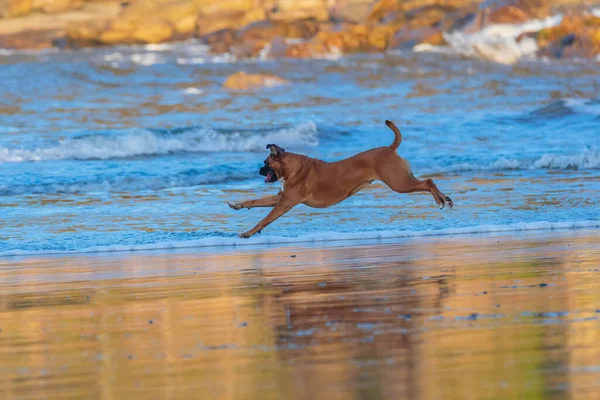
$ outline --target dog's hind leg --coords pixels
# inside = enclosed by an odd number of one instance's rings
[[[241,203],[227,203],[231,208],[235,210],[239,210],[243,208],[252,209],[250,208],[265,207],[272,207],[276,206],[281,198],[282,192],[280,191],[277,195],[273,196],[264,197],[264,198],[245,201]]]
[[[378,171],[379,179],[387,185],[393,190],[399,193],[426,192],[431,193],[439,207],[443,209],[447,203],[450,209],[453,207],[453,201],[439,190],[432,179],[420,180],[414,177],[406,161],[400,158],[392,162],[387,164],[386,168],[382,168]]]
[[[442,209],[444,208],[446,204],[451,208],[453,207],[453,201],[439,190],[432,179],[419,180],[415,178],[414,179],[399,185],[395,182],[389,183],[384,181],[391,189],[399,193],[427,192],[431,193],[438,206]]]

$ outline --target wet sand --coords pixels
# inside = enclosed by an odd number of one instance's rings
[[[134,397],[148,399],[196,398],[209,399],[459,399],[594,398],[600,389],[600,230],[571,230],[490,235],[417,238],[372,242],[351,241],[326,244],[199,249],[171,252],[140,252],[0,258],[0,398],[92,398],[117,399]]]

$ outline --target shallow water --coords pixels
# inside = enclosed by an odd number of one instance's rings
[[[600,324],[600,268],[598,230],[570,232],[404,239],[380,242],[332,243],[326,247],[308,246],[249,247],[246,251],[184,251],[3,258],[0,262],[0,398],[91,398],[314,399],[464,399],[595,398],[600,388],[600,345],[596,337]]]
[[[192,42],[172,45],[100,49],[71,52],[1,53],[0,63],[0,254],[13,254],[173,247],[240,243],[235,234],[249,229],[265,215],[266,210],[232,211],[225,203],[275,193],[278,188],[264,184],[257,172],[267,154],[264,145],[275,142],[289,150],[333,161],[372,147],[390,144],[394,136],[382,122],[392,118],[401,128],[405,139],[398,152],[409,160],[416,176],[432,176],[442,191],[454,198],[455,210],[438,211],[430,195],[398,195],[377,184],[335,207],[322,211],[299,206],[264,231],[254,242],[279,242],[284,240],[331,240],[358,234],[366,238],[455,232],[598,226],[600,190],[599,99],[600,63],[525,61],[511,67],[443,55],[405,53],[357,56],[325,60],[296,60],[232,62],[227,56],[208,56],[205,48]],[[232,93],[220,88],[226,76],[239,71],[274,73],[292,81],[292,85],[248,93]]]

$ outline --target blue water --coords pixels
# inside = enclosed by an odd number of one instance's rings
[[[527,61],[510,67],[444,55],[404,53],[354,56],[332,60],[293,60],[236,62],[225,56],[208,56],[204,47],[191,42],[174,45],[37,53],[0,53],[0,254],[12,254],[148,248],[393,236],[600,226],[600,167],[600,63]],[[393,141],[393,135],[382,122],[392,118],[405,135],[398,153],[408,159],[416,176],[431,176],[443,192],[454,198],[455,209],[440,211],[429,194],[399,195],[377,183],[337,206],[320,211],[300,205],[248,242],[235,235],[251,228],[269,211],[265,209],[233,211],[225,203],[277,193],[278,185],[266,185],[257,172],[267,154],[265,143],[276,143],[289,150],[333,161]],[[293,83],[256,92],[230,92],[220,87],[227,76],[239,71],[273,73]]]

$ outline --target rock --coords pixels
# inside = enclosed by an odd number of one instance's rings
[[[9,49],[45,49],[53,47],[55,38],[60,35],[60,31],[54,30],[47,30],[41,31],[27,31],[9,35],[0,36],[0,48]]]
[[[363,52],[371,50],[369,39],[369,31],[365,25],[342,25],[341,27],[332,29],[332,30],[321,32],[317,35],[317,40],[321,40],[328,48],[337,48],[345,54]]]
[[[305,42],[292,44],[283,48],[283,50],[275,51],[272,47],[270,54],[273,57],[283,56],[293,58],[327,58],[331,56],[336,56],[342,53],[338,48],[330,48],[325,43],[318,41],[312,40]]]
[[[200,8],[197,3],[193,1],[176,1],[178,2],[169,3],[162,7],[161,8],[159,16],[171,25],[176,33],[182,35],[192,35],[196,28],[197,14],[198,16]]]
[[[261,57],[264,53],[265,55],[269,53],[268,43],[255,42],[249,41],[251,42],[240,42],[235,44],[230,48],[228,52],[232,54],[236,59],[245,59]]]
[[[231,47],[235,45],[237,38],[237,32],[233,29],[223,29],[206,35],[202,38],[205,43],[209,46],[211,51],[215,53],[225,53],[229,51]]]
[[[12,18],[28,14],[32,11],[33,4],[33,0],[0,0],[0,18]]]
[[[196,21],[195,34],[196,37],[203,38],[208,35],[221,31],[228,30],[235,30],[239,28],[240,22],[244,17],[245,13],[243,12],[232,12],[225,14],[221,14],[216,18],[211,15],[199,14]]]
[[[248,74],[244,72],[238,72],[228,77],[223,84],[223,88],[231,90],[249,90],[285,85],[291,83],[288,81],[275,75],[267,74]]]
[[[442,32],[439,28],[427,26],[415,29],[408,27],[403,28],[397,32],[391,41],[390,47],[396,49],[402,49],[409,50],[419,44],[444,45],[445,41],[443,38]]]
[[[494,24],[515,24],[524,22],[528,20],[532,19],[532,15],[527,11],[514,6],[506,6],[488,14],[487,17],[487,22]]]
[[[324,22],[329,20],[328,0],[279,0],[271,12],[269,12],[269,18],[273,20],[284,20],[288,21],[304,19],[314,19],[318,21]]]
[[[238,58],[256,57],[265,49],[272,46],[273,42],[280,39],[298,39],[305,40],[314,36],[319,31],[320,27],[316,21],[312,20],[286,21],[272,21],[266,20],[253,23],[238,31],[231,29],[226,29],[204,36],[203,39],[210,47],[211,51],[219,53],[228,52],[233,54]],[[283,52],[279,52],[279,56],[283,56]]]
[[[112,21],[97,21],[82,23],[71,24],[67,26],[67,40],[71,46],[89,46],[106,45],[129,44],[140,44],[159,43],[167,41],[171,39],[175,33],[172,27],[167,21],[158,19],[147,19],[132,17],[118,18]]]
[[[336,56],[340,54],[348,54],[364,52],[379,52],[384,51],[389,48],[395,35],[398,30],[398,26],[393,24],[388,25],[384,24],[367,25],[355,24],[341,24],[321,30],[315,37],[308,41],[300,43],[293,44],[287,47],[284,56],[298,58],[325,57]]]
[[[365,25],[349,24],[343,24],[323,29],[314,37],[310,40],[305,42],[289,45],[285,50],[285,56],[290,57],[299,58],[328,57],[333,55],[346,54],[375,51],[377,48],[370,40],[379,45],[385,46],[386,36],[383,32],[375,33],[370,37],[370,31]]]
[[[0,0],[0,17],[7,18],[12,18],[26,15],[33,12],[49,13],[58,13],[71,10],[80,9],[84,4],[84,0]]]
[[[242,11],[235,11],[219,14],[199,14],[197,18],[195,32],[196,36],[201,38],[206,35],[225,29],[232,29],[237,30],[254,22],[264,20],[267,15],[265,11],[261,9],[248,12]]]
[[[472,21],[475,15],[475,8],[469,1],[440,3],[442,2],[434,1],[434,4],[412,8],[404,13],[405,21],[401,28],[397,30],[390,42],[389,47],[399,49],[410,49],[419,44],[440,45],[446,44],[444,37],[442,32],[455,30],[458,27],[463,27]],[[457,8],[461,5],[465,7]]]
[[[158,20],[171,25],[172,33],[185,37],[190,36],[194,33],[196,26],[196,18],[200,11],[200,6],[198,1],[192,0],[142,0],[133,3],[126,7],[116,20],[115,23],[119,24],[119,20],[125,21],[132,20],[145,20],[152,21],[154,26],[162,31],[156,34],[161,37],[165,36],[166,29],[162,23],[158,25]],[[147,31],[147,28],[137,25],[140,30]],[[148,37],[148,34],[143,34],[144,37]]]
[[[441,23],[447,15],[456,11],[456,8],[443,5],[430,5],[413,9],[405,13],[405,17],[408,23],[412,28],[431,27],[435,26]]]
[[[268,7],[273,7],[275,3],[275,0],[264,0],[260,1],[252,0],[196,0],[196,2],[200,8],[200,12],[205,15],[223,15],[236,12],[245,13],[250,12],[258,8],[264,9]]]
[[[380,24],[370,28],[368,34],[368,41],[369,45],[378,50],[383,51],[389,48],[391,44],[393,38],[398,30],[397,26],[391,25],[386,25]]]
[[[84,3],[84,8],[53,14],[48,14],[39,9],[28,15],[7,19],[0,21],[0,36],[4,37],[4,43],[14,48],[41,48],[48,47],[53,40],[58,45],[64,45],[66,38],[66,27],[74,23],[78,29],[82,28],[77,24],[96,24],[100,21],[115,18],[122,10],[121,5],[112,1],[102,2]],[[39,7],[46,3],[36,0],[34,6]],[[76,6],[77,2],[70,3]]]
[[[253,23],[247,26],[240,31],[238,36],[241,41],[257,41],[265,43],[271,42],[277,37],[296,39],[307,39],[313,37],[319,30],[319,25],[313,20],[300,20],[291,22],[283,21],[261,21]]]
[[[66,34],[67,42],[70,47],[84,47],[101,45],[100,36],[104,31],[108,25],[109,21],[105,19],[85,21],[79,22],[73,22],[66,25]]]
[[[90,21],[83,23],[75,23],[67,26],[67,40],[71,46],[89,46],[127,44],[140,44],[157,43],[190,37],[196,29],[196,21],[200,8],[198,1],[190,0],[145,0],[136,2],[123,9],[122,13],[112,20],[108,21]]]
[[[365,23],[369,15],[373,2],[373,0],[336,0],[334,5],[329,10],[330,17],[337,22]]]
[[[383,20],[389,19],[389,15],[393,15],[399,18],[403,18],[404,8],[401,1],[397,0],[377,0],[373,5],[367,17],[367,21],[370,23],[380,23],[385,21]]]
[[[33,0],[32,5],[32,11],[38,11],[46,13],[57,13],[74,9],[78,9],[83,6],[84,0]]]
[[[600,18],[588,15],[579,15],[577,16],[568,16],[564,17],[560,25],[540,31],[535,38],[539,48],[538,55],[553,58],[591,58],[600,54]]]
[[[559,25],[551,28],[544,29],[538,33],[536,39],[539,46],[543,47],[551,42],[561,39],[565,36],[570,34],[574,34],[578,36],[591,38],[597,34],[600,27],[600,18],[595,16],[587,15],[587,16],[580,15],[576,16],[565,16]],[[600,40],[598,36],[597,40]]]
[[[155,19],[157,20],[146,20],[137,26],[132,35],[132,43],[143,43],[141,44],[159,43],[167,41],[172,38],[175,32],[172,27],[172,25],[168,23],[168,21]],[[123,43],[122,41],[117,43]]]

